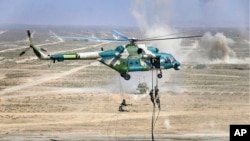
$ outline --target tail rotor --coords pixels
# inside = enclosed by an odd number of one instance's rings
[[[33,45],[30,31],[28,30],[27,29],[27,33],[29,41],[29,48],[27,48],[18,55],[21,56],[25,54]]]

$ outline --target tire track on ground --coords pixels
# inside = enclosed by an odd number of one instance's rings
[[[5,89],[4,90],[0,92],[0,95],[4,95],[10,93],[18,91],[23,89],[26,88],[41,84],[46,82],[50,80],[57,79],[68,75],[74,73],[91,65],[93,64],[88,64],[90,65],[86,65],[74,68],[68,71],[61,73],[57,73],[52,75],[52,76],[50,75],[49,77],[41,76],[42,77],[34,81],[27,83],[15,86]]]
[[[51,75],[47,77],[46,76],[48,75],[44,76],[40,76],[42,77],[34,81],[27,83],[19,85],[4,89],[4,90],[0,92],[0,96],[6,95],[6,94],[14,92],[30,87],[38,85],[46,82],[50,80],[61,78],[73,73],[74,73],[85,68],[95,64],[97,62],[93,62],[93,63],[86,65],[74,68],[68,71],[60,73],[53,74],[51,77]],[[93,45],[93,47],[97,47],[108,43],[99,43],[101,44]]]

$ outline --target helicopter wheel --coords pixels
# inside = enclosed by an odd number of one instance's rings
[[[130,75],[125,73],[126,74],[120,74],[122,78],[123,77],[125,80],[128,80],[132,77]]]
[[[162,74],[161,73],[157,75],[158,78],[162,78]]]

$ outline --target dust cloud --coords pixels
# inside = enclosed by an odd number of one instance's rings
[[[186,90],[182,86],[182,84],[184,80],[184,78],[183,74],[179,74],[177,71],[170,69],[172,70],[163,70],[163,77],[162,79],[158,79],[158,83],[156,80],[156,75],[160,72],[153,71],[153,79],[152,76],[152,71],[133,72],[129,72],[130,76],[131,74],[131,79],[128,81],[123,79],[117,72],[117,74],[107,85],[102,88],[106,90],[106,91],[110,91],[116,93],[125,93],[134,94],[138,94],[141,96],[135,96],[134,98],[135,100],[139,100],[147,96],[152,88],[152,84],[154,88],[157,83],[160,90],[160,92],[168,92],[170,91],[176,93],[180,93]],[[148,91],[144,94],[140,94],[139,90],[137,90],[137,87],[139,83],[146,83],[148,87]]]
[[[170,121],[169,118],[166,118],[164,121],[164,125],[166,129],[171,129],[173,127],[170,125]]]
[[[113,92],[126,93],[128,93],[135,94],[140,92],[136,90],[139,83],[142,82],[146,82],[148,87],[151,88],[151,83],[152,79],[151,75],[151,71],[147,71],[145,72],[130,72],[131,79],[128,81],[121,77],[120,74],[117,74],[105,88],[106,89]]]
[[[231,46],[235,43],[234,42],[232,39],[228,38],[222,33],[217,33],[214,35],[208,32],[204,34],[204,35],[201,39],[198,46],[205,51],[203,55],[203,57],[207,58],[209,60],[207,61],[212,61],[221,60],[222,62],[226,62],[231,58],[236,58],[236,53],[229,47]]]
[[[247,63],[245,60],[241,59],[238,58],[235,51],[232,49],[235,43],[236,42],[232,39],[226,36],[222,33],[218,32],[217,33],[213,35],[209,32],[206,32],[201,38],[198,42],[197,40],[196,43],[192,45],[193,50],[190,51],[188,56],[190,56],[190,62],[194,63],[205,64],[243,64]]]
[[[245,61],[238,59],[235,53],[232,48],[234,44],[234,40],[227,37],[222,33],[217,32],[214,36],[211,33],[207,32],[199,38],[189,39],[190,41],[194,42],[193,45],[185,46],[181,44],[184,40],[180,39],[150,42],[146,42],[147,46],[154,46],[158,48],[162,52],[166,52],[172,54],[176,59],[182,63],[206,64],[227,63],[245,63]],[[173,1],[144,1],[138,0],[132,5],[131,12],[136,21],[142,34],[146,36],[146,38],[151,37],[155,37],[165,35],[169,35],[175,33],[180,33],[184,31],[179,31],[172,26],[171,20],[174,17],[176,10],[172,8],[175,6]],[[201,35],[196,32],[188,34],[191,35]],[[175,36],[167,36],[165,37],[187,36],[179,34]],[[198,0],[197,3],[202,4]],[[150,7],[147,6],[150,5]]]

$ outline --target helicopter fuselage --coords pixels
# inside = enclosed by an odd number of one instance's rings
[[[180,68],[180,63],[174,59],[174,58],[171,54],[163,53],[159,53],[158,49],[154,47],[147,47],[144,45],[138,45],[137,47],[134,45],[129,45],[129,44],[125,46],[119,46],[114,50],[109,50],[100,52],[99,55],[101,56],[98,60],[102,63],[111,68],[115,70],[121,74],[127,74],[128,72],[141,71],[148,71],[155,68],[158,69],[167,69],[174,68],[175,70],[179,70]],[[142,49],[142,52],[138,51],[138,49]]]
[[[154,69],[159,69],[161,73],[161,69],[167,69],[174,68],[175,70],[179,70],[180,68],[180,64],[172,55],[167,53],[159,52],[158,48],[154,47],[147,47],[143,44],[136,45],[134,44],[128,44],[126,45],[121,45],[116,47],[116,49],[112,50],[99,51],[95,52],[76,53],[64,54],[60,54],[46,55],[33,45],[29,46],[34,49],[33,50],[37,57],[42,60],[50,60],[61,62],[65,60],[97,60],[103,64],[115,70],[120,73],[122,77],[126,80],[130,80],[130,74],[129,76],[128,72],[142,71],[148,71]],[[163,74],[159,74],[158,77],[161,78]]]

